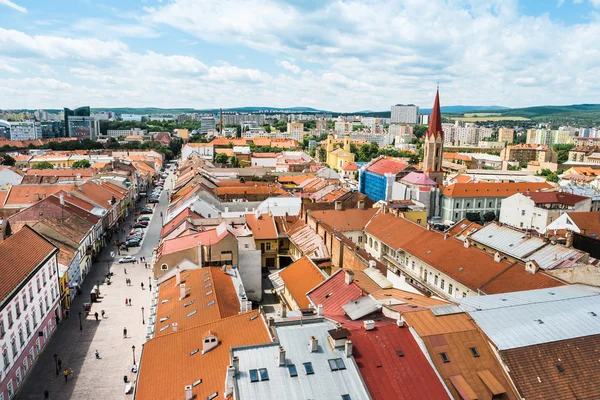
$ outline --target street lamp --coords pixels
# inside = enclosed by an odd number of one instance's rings
[[[135,345],[132,345],[133,359],[133,365],[136,365],[135,352]]]
[[[144,307],[141,307],[142,315],[142,324],[145,324],[144,315]]]
[[[60,374],[59,373],[58,366],[57,358],[58,358],[57,354],[55,354],[53,355],[55,362],[56,375]]]
[[[80,330],[82,330],[82,322],[81,317],[82,313],[80,312],[78,313],[79,317],[79,320]]]

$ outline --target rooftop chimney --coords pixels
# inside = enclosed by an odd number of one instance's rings
[[[179,323],[176,322],[172,323],[172,330],[173,332],[177,332],[178,330],[178,324]]]
[[[318,340],[315,336],[311,336],[309,342],[309,350],[312,354],[312,352],[317,352],[318,350]]]
[[[178,266],[176,269],[176,285],[179,285],[181,282],[181,274],[180,269]]]
[[[186,285],[184,284],[180,284],[180,295],[179,300],[183,300],[186,296]]]
[[[467,238],[466,237],[464,241],[463,244],[464,242],[464,247],[467,248],[471,247],[470,246],[470,240]]]
[[[352,356],[353,348],[353,344],[351,340],[346,340],[345,343],[344,349],[346,357],[348,357]]]
[[[225,384],[225,390],[224,397],[227,398],[233,395],[234,388],[234,384],[236,372],[234,367],[233,366],[229,366],[227,370],[227,372]]]
[[[449,234],[448,233],[444,233],[444,240],[447,240],[449,236]]]
[[[573,241],[574,235],[573,233],[569,231],[566,235],[566,241],[565,246],[568,247],[572,247],[573,245]]]
[[[236,375],[238,374],[239,370],[239,358],[238,356],[234,356],[233,358],[232,356],[232,365],[234,368]]]
[[[286,353],[285,349],[281,346],[279,347],[278,358],[278,363],[280,367],[285,366],[286,366]]]
[[[193,397],[192,387],[193,389],[192,385],[187,385],[184,387],[185,393],[185,400],[192,400],[194,396]]]
[[[317,316],[322,317],[323,315],[323,305],[321,304],[320,303],[317,307]]]
[[[359,200],[357,203],[357,208],[363,210],[364,210],[365,206],[365,201],[363,200]]]
[[[340,201],[335,201],[335,210],[337,211],[341,211],[342,209],[342,202]]]
[[[375,260],[369,260],[369,267],[372,268],[376,269],[377,268],[376,264],[377,265]]]
[[[501,255],[497,250],[494,255],[494,261],[498,263],[501,262],[502,257],[501,256]]]
[[[345,283],[348,285],[352,284],[354,279],[354,272],[351,270],[345,270]]]
[[[64,193],[61,193],[59,196],[61,206],[64,206],[65,202],[64,201]]]

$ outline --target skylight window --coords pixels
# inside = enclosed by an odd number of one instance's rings
[[[202,383],[202,379],[199,379],[193,383],[192,386],[193,387],[195,387],[201,383]]]
[[[477,348],[476,347],[472,347],[471,349],[470,347],[471,354],[472,352],[473,357],[480,357],[480,353],[479,355]]]
[[[306,373],[306,375],[309,375],[314,374],[314,370],[311,362],[305,362],[307,363],[303,363]]]
[[[258,370],[254,369],[250,369],[252,370],[249,370],[250,380],[250,382],[257,382],[259,381],[258,374]]]
[[[194,300],[192,300],[184,304],[184,307],[187,307],[193,304],[194,302]]]
[[[445,352],[441,353],[440,354],[440,355],[444,363],[449,363],[450,361],[449,357],[448,356]]]
[[[188,318],[196,314],[197,312],[197,310],[195,310],[193,311],[189,313],[188,313],[186,317]]]
[[[205,276],[209,274],[209,272],[207,271],[203,273],[202,276]]]
[[[259,372],[261,381],[268,381],[269,379],[268,372],[266,368],[262,368],[258,370],[260,371]]]
[[[213,293],[213,291],[211,290],[207,292],[206,293],[205,295],[207,296]]]
[[[207,277],[207,278],[202,281],[204,282],[208,282],[210,279],[210,277]]]
[[[210,306],[214,305],[215,301],[213,300],[214,301],[210,301],[207,305],[207,307]]]
[[[341,396],[342,400],[351,400],[351,398],[349,394],[344,394]]]
[[[403,357],[404,355],[404,354],[402,350],[397,350],[397,354],[399,357]]]
[[[338,370],[345,370],[346,368],[343,359],[339,358],[338,357],[335,361],[337,365]]]
[[[170,327],[170,324],[165,325],[167,326],[162,327],[159,331],[160,332],[162,332]]]
[[[165,317],[164,317],[159,320],[159,322],[162,322],[160,323],[167,321],[170,317],[170,315],[169,315]]]
[[[213,393],[207,397],[207,400],[211,400],[216,398],[218,396],[218,392],[215,392]]]
[[[258,314],[253,315],[250,319],[250,321],[252,321],[256,319],[257,317],[258,319]]]
[[[184,275],[182,278],[184,279],[190,276],[189,272],[188,274]]]
[[[207,289],[213,285],[210,283],[204,286],[206,287],[203,288]]]
[[[335,371],[339,369],[338,368],[335,360],[333,359],[329,359],[328,361],[331,371]]]
[[[297,377],[298,375],[298,373],[295,365],[294,364],[290,364],[287,366],[290,374],[290,377]]]
[[[192,356],[198,353],[199,351],[199,349],[194,349],[190,354],[190,356]]]

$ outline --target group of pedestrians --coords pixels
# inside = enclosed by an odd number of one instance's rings
[[[125,304],[126,306],[130,306],[132,305],[131,302],[132,304],[131,298],[125,298]]]

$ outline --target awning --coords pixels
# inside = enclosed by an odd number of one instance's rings
[[[449,378],[452,384],[459,394],[463,400],[478,400],[478,396],[475,392],[466,381],[462,375],[457,375]]]
[[[506,393],[506,391],[502,385],[493,375],[490,371],[486,369],[487,370],[477,371],[477,373],[480,378],[486,386],[491,392],[494,396],[497,395]]]

